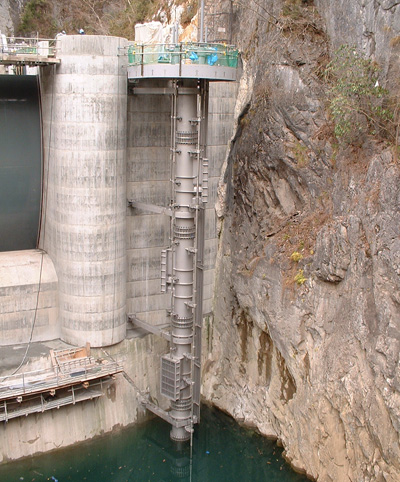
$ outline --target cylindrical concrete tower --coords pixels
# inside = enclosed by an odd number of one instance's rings
[[[89,341],[92,346],[104,346],[120,342],[126,334],[126,247],[125,240],[126,186],[125,159],[127,103],[127,73],[118,50],[127,42],[119,37],[81,36],[62,36],[58,43],[60,66],[45,68],[42,77],[44,145],[44,182],[43,215],[40,244],[50,255],[55,264],[59,282],[59,308],[62,340],[79,346]]]

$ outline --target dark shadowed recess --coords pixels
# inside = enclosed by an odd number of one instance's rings
[[[41,128],[38,77],[33,75],[0,75],[0,225],[0,251],[10,251],[28,249],[34,249],[36,245],[39,220],[41,193]]]

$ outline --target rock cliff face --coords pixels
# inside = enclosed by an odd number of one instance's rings
[[[0,0],[0,30],[3,34],[8,35],[8,34],[13,32],[13,28],[12,24],[10,6],[9,0]]]
[[[400,481],[400,364],[400,173],[398,161],[389,143],[366,137],[358,147],[338,147],[326,106],[323,71],[335,48],[344,43],[355,45],[382,66],[384,84],[393,89],[399,62],[400,4],[391,1],[337,2],[253,1],[235,2],[233,30],[243,55],[243,73],[238,101],[238,121],[220,188],[220,203],[217,207],[221,230],[214,318],[208,325],[203,394],[206,398],[241,421],[255,426],[264,434],[280,438],[285,448],[288,459],[297,467],[320,481]],[[217,8],[229,8],[221,1]]]
[[[1,33],[7,36],[11,36],[14,35],[17,29],[20,22],[20,16],[25,4],[27,3],[27,0],[0,0],[0,29]]]

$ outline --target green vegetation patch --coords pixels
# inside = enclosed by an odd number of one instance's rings
[[[57,25],[52,15],[52,8],[48,0],[30,0],[25,6],[22,13],[18,31],[22,35],[27,36],[36,35],[39,31],[40,36],[52,38],[57,32]]]
[[[389,106],[388,96],[389,92],[379,84],[379,78],[380,70],[378,65],[358,52],[354,46],[342,45],[335,53],[333,59],[327,66],[325,74],[330,86],[327,90],[330,110],[335,124],[335,134],[338,139],[348,144],[353,144],[367,135],[376,135],[380,133],[390,134],[393,114]]]

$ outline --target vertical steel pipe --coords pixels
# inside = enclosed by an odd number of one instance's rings
[[[173,232],[173,245],[174,249],[173,264],[173,275],[174,279],[172,301],[172,352],[174,357],[181,359],[180,368],[181,378],[179,399],[171,402],[171,410],[170,414],[173,419],[180,422],[187,421],[186,426],[191,424],[192,401],[191,386],[188,382],[191,378],[191,366],[190,355],[192,350],[193,334],[193,295],[194,273],[193,252],[195,245],[195,234],[196,234],[194,201],[195,193],[194,178],[194,165],[198,141],[197,108],[197,80],[183,82],[177,90],[176,107],[176,115],[177,119],[175,137],[176,157],[174,185],[175,197]],[[171,439],[178,441],[184,441],[190,439],[190,433],[183,427],[173,427],[171,431]]]

